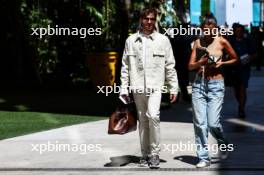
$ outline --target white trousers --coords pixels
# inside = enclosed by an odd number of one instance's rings
[[[133,95],[137,110],[139,121],[139,133],[140,141],[142,156],[145,157],[151,155],[159,155],[160,149],[160,110],[161,98],[161,94],[159,91],[146,94],[148,93],[134,93]]]

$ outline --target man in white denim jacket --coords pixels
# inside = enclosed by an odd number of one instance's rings
[[[120,95],[127,99],[129,92],[129,87],[132,87],[133,96],[135,101],[139,119],[139,131],[141,147],[142,157],[140,160],[140,166],[144,166],[149,165],[150,168],[159,168],[160,136],[160,114],[161,92],[165,90],[165,87],[169,87],[171,104],[176,101],[178,89],[178,82],[175,68],[175,61],[171,45],[169,39],[165,36],[155,31],[155,25],[157,13],[154,8],[145,8],[141,14],[140,21],[141,29],[136,33],[128,37],[126,41],[125,47],[122,60],[121,77],[121,91]],[[164,86],[166,82],[168,86]]]

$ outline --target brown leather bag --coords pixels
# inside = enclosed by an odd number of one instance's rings
[[[117,110],[111,115],[109,119],[108,134],[125,134],[132,131],[135,131],[137,127],[137,118],[134,112],[132,111],[127,107],[123,108],[117,108]]]

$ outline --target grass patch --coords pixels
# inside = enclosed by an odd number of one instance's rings
[[[19,136],[36,132],[38,132],[60,127],[83,123],[88,122],[106,119],[106,117],[86,116],[75,115],[63,114],[43,113],[39,112],[16,112],[0,111],[0,140],[12,137]]]

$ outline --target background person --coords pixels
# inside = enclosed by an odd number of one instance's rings
[[[178,34],[177,36],[176,34],[172,40],[172,45],[176,61],[177,62],[176,67],[178,78],[180,90],[180,97],[181,95],[183,101],[190,102],[191,102],[191,99],[188,93],[188,89],[187,88],[189,85],[189,74],[188,65],[191,52],[192,48],[191,49],[191,44],[195,39],[196,37],[191,35],[185,34],[187,35],[182,35]],[[184,24],[183,23],[182,28],[188,29],[188,24]]]
[[[230,42],[232,46],[235,50],[239,57],[239,64],[236,65],[232,68],[234,68],[233,81],[234,90],[236,99],[238,103],[238,116],[243,119],[246,117],[245,110],[246,103],[247,99],[247,94],[246,90],[248,87],[248,83],[250,78],[251,66],[252,61],[256,58],[256,48],[254,42],[252,42],[251,38],[247,35],[246,34],[244,26],[236,23],[234,24],[233,25],[234,35],[235,36],[231,37]]]

